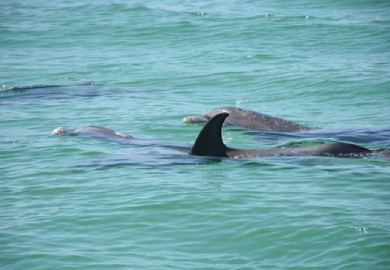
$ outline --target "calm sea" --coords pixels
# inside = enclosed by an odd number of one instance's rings
[[[236,160],[195,158],[178,151],[153,145],[136,146],[79,137],[53,136],[51,131],[58,126],[77,128],[88,125],[100,125],[130,134],[136,137],[182,144],[192,144],[202,126],[182,124],[181,119],[187,115],[202,114],[217,106],[238,106],[281,117],[324,131],[323,135],[265,136],[238,128],[224,127],[223,136],[228,146],[261,148],[300,143],[315,143],[338,139],[374,149],[390,148],[390,1],[308,1],[254,1],[151,1],[1,0],[0,5],[0,204],[0,269],[390,269],[390,161],[382,158],[277,157]],[[94,80],[94,85],[42,88],[14,91],[6,89],[32,85],[64,85]]]

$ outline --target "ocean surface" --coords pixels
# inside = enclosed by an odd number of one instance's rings
[[[355,143],[370,149],[390,148],[390,1],[333,0],[261,1],[155,1],[1,0],[0,8],[0,269],[390,269],[390,160],[382,157],[347,158],[289,156],[237,159],[193,157],[182,151],[159,146],[159,141],[185,146],[193,143],[202,127],[198,124],[183,124],[180,119],[189,115],[201,115],[216,106],[237,106],[284,118],[315,128],[312,132],[288,134],[255,132],[235,127],[223,127],[223,139],[228,146],[246,148],[269,148],[283,145],[312,144],[338,140]],[[125,144],[85,137],[51,135],[56,127],[80,128],[88,125],[98,125],[157,142],[149,145]]]

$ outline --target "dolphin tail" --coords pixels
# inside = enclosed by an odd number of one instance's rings
[[[222,139],[222,131],[221,133],[222,126],[225,120],[228,116],[228,113],[222,113],[217,115],[210,119],[200,132],[190,152],[191,155],[204,156],[211,156],[228,157],[226,152],[227,148]]]

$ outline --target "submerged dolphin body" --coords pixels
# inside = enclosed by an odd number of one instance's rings
[[[88,136],[100,139],[124,139],[126,140],[134,138],[132,136],[125,133],[112,130],[104,127],[96,126],[88,126],[78,129],[71,129],[63,127],[59,127],[53,130],[53,135],[71,135],[76,136],[74,135]]]
[[[191,149],[191,145],[184,145],[176,143],[168,142],[157,141],[148,139],[144,139],[136,138],[126,133],[113,130],[105,127],[97,126],[88,126],[78,129],[71,129],[64,127],[59,127],[53,130],[52,135],[65,135],[87,137],[91,137],[97,139],[113,142],[123,145],[146,146],[151,146],[155,145],[172,149],[187,152]]]
[[[350,157],[357,157],[364,156],[374,152],[366,148],[356,145],[347,143],[339,142],[310,146],[285,148],[285,147],[266,149],[236,149],[228,147],[223,143],[222,136],[222,127],[225,120],[228,116],[228,112],[215,115],[212,119],[208,121],[199,134],[190,152],[191,155],[204,156],[210,156],[236,158],[285,155],[290,156],[302,155],[323,156]]]
[[[93,81],[87,81],[83,82],[78,82],[70,84],[58,85],[36,85],[20,86],[12,87],[3,89],[2,91],[24,91],[36,89],[53,88],[65,87],[72,86],[82,86],[95,85],[95,82]]]
[[[277,131],[301,131],[310,130],[310,128],[285,119],[279,118],[242,108],[232,107],[226,106],[212,109],[203,116],[188,116],[183,118],[182,122],[187,123],[205,123],[218,114],[223,113],[228,113],[229,115],[225,121],[225,124],[256,130]]]

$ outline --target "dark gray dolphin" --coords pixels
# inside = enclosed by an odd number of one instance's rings
[[[373,151],[357,145],[347,143],[339,142],[310,146],[285,148],[285,147],[266,149],[236,149],[227,147],[223,142],[222,137],[222,127],[225,120],[228,116],[227,112],[218,114],[208,121],[199,134],[190,152],[191,155],[204,156],[211,156],[235,158],[253,157],[262,156],[273,156],[286,155],[290,156],[301,155],[324,156],[349,157],[361,157],[374,152]]]
[[[311,128],[281,118],[275,117],[257,112],[248,109],[226,106],[212,109],[203,116],[188,116],[181,120],[185,123],[205,123],[213,117],[218,114],[223,113],[228,113],[229,115],[225,121],[225,124],[256,130],[279,131],[303,131],[308,130]]]

